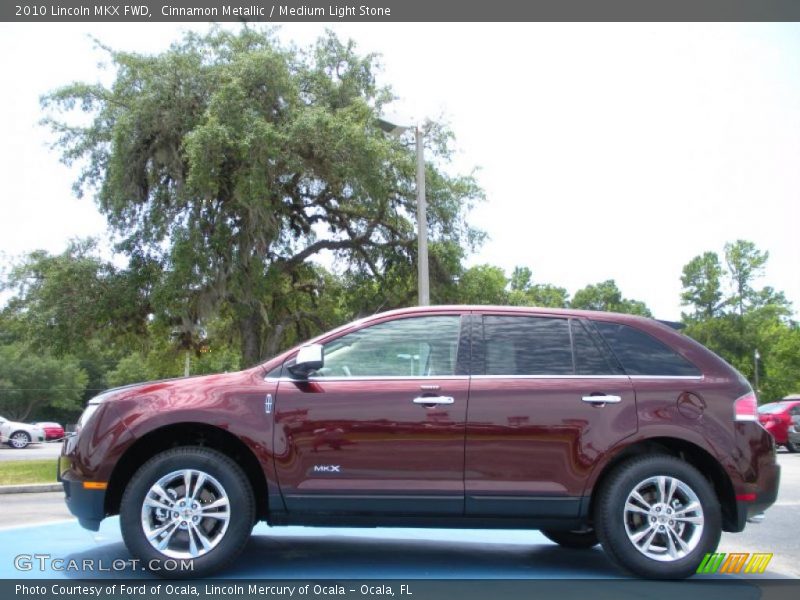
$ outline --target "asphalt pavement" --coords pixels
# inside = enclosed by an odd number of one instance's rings
[[[456,579],[490,579],[615,578],[622,575],[608,560],[600,548],[584,551],[564,550],[534,531],[504,530],[399,529],[387,528],[363,529],[291,527],[270,527],[261,522],[256,528],[243,556],[223,577],[243,578]],[[76,559],[95,559],[96,564],[131,559],[120,538],[118,518],[106,519],[97,533],[83,530],[65,509],[61,493],[0,495],[0,578],[80,577],[82,573],[34,569],[20,573],[14,566],[14,558],[21,554],[46,553],[55,558]],[[760,577],[783,577],[800,578],[800,531],[797,517],[800,506],[800,455],[781,452],[782,482],[778,500],[761,524],[749,524],[742,534],[723,534],[719,552],[765,552],[775,554],[766,573]],[[92,573],[91,577],[150,577],[132,566],[123,572]]]
[[[766,511],[766,519],[761,524],[748,524],[744,531],[738,534],[723,534],[719,548],[719,552],[757,552],[774,553],[773,558],[769,566],[769,571],[800,579],[800,453],[791,454],[782,449],[778,452],[778,459],[781,466],[781,483],[776,503]]]
[[[0,462],[9,461],[44,459],[51,458],[55,460],[60,455],[61,445],[61,441],[57,442],[51,442],[36,444],[32,444],[23,449],[14,449],[5,444],[0,444]]]

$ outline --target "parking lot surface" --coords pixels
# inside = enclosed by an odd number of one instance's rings
[[[616,578],[622,575],[608,560],[600,548],[584,551],[562,549],[534,531],[503,530],[395,529],[386,528],[364,529],[338,528],[270,527],[262,523],[257,525],[242,558],[220,576],[224,578],[294,579],[299,578],[376,579],[495,579]],[[44,554],[61,559],[90,560],[108,567],[116,560],[126,561],[131,557],[122,542],[117,518],[106,519],[97,533],[84,530],[68,516],[61,493],[45,494],[20,494],[0,496],[0,578],[150,577],[149,573],[128,567],[120,571],[58,571],[51,568],[20,571],[15,566],[15,557],[26,554]],[[777,504],[768,511],[766,520],[760,524],[750,524],[742,534],[724,534],[719,552],[766,552],[775,554],[764,577],[800,577],[800,540],[796,519],[800,511],[800,454],[782,453],[778,456],[782,467],[782,484]]]
[[[5,444],[0,444],[0,462],[7,461],[12,461],[42,459],[52,458],[54,460],[59,456],[61,448],[61,442],[47,442],[49,443],[32,444],[23,449],[14,449]]]

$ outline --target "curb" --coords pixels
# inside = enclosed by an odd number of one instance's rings
[[[28,493],[63,491],[63,486],[59,483],[47,483],[43,484],[30,484],[8,485],[0,485],[0,495],[5,494]]]

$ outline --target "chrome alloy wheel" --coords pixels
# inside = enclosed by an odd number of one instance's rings
[[[142,503],[141,522],[146,539],[160,553],[171,558],[194,558],[205,555],[216,547],[224,537],[230,522],[230,504],[228,495],[219,481],[207,473],[193,469],[185,469],[168,473],[150,487]]]
[[[696,548],[700,541],[704,526],[704,514],[698,496],[689,486],[679,479],[668,476],[655,476],[646,479],[637,484],[627,497],[624,508],[624,521],[626,532],[630,541],[639,552],[648,558],[663,562],[670,562],[684,558]]]
[[[11,436],[9,442],[12,447],[16,449],[23,449],[30,443],[31,439],[27,433],[23,432],[17,432]]]

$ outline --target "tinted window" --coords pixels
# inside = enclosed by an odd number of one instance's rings
[[[460,327],[460,316],[454,315],[411,318],[391,321],[365,328],[343,336],[324,345],[324,367],[313,375],[319,377],[432,376],[447,376],[455,373]]]
[[[677,376],[700,376],[700,372],[696,367],[661,342],[649,335],[635,328],[620,324],[597,321],[595,325],[610,347],[624,368],[628,375]]]
[[[569,375],[574,373],[568,320],[547,318],[515,316],[486,316],[484,320],[484,333],[485,371],[486,375]]]
[[[786,407],[783,403],[771,403],[769,404],[763,405],[758,408],[758,412],[762,414],[772,414],[779,413],[784,411]]]
[[[607,359],[604,352],[595,342],[593,338],[587,330],[583,323],[573,319],[571,322],[575,362],[575,373],[581,375],[601,375],[618,374],[618,368],[613,367]]]

